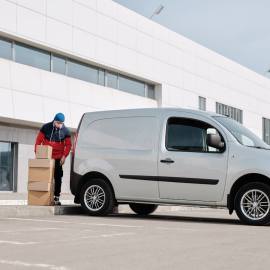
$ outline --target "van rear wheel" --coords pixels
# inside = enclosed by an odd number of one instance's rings
[[[241,221],[246,224],[253,225],[265,225],[270,223],[270,186],[260,182],[253,182],[245,185],[240,188],[236,195],[235,200],[235,209],[238,216]]]
[[[109,184],[103,179],[95,178],[97,179],[92,179],[84,184],[81,190],[80,195],[80,200],[82,207],[86,213],[90,214],[91,215],[106,215],[112,213],[114,205],[114,197],[113,192]]]
[[[152,213],[157,209],[158,205],[152,204],[142,204],[136,203],[132,203],[128,205],[130,206],[130,207],[136,214],[141,215],[143,216],[148,215]]]

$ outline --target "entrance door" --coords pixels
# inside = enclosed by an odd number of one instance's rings
[[[14,145],[13,143],[5,142],[0,142],[0,191],[14,191]]]

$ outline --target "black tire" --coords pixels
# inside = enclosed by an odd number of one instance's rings
[[[144,216],[148,215],[152,213],[157,209],[158,205],[152,204],[142,204],[136,203],[133,203],[129,204],[129,205],[132,210],[133,211],[137,214],[143,216]]]
[[[270,212],[269,208],[270,196],[270,187],[266,184],[259,182],[251,182],[241,187],[238,191],[236,195],[234,203],[235,203],[235,208],[237,215],[241,221],[245,224],[252,225],[266,225],[270,223]],[[259,210],[255,211],[256,205],[260,200],[245,200],[247,193],[251,199],[252,197],[251,191],[256,189],[257,193],[257,199],[260,193],[265,199],[259,203]],[[241,207],[241,202],[242,198],[247,208]],[[255,209],[252,212],[251,209]],[[255,217],[257,213],[257,218]],[[253,203],[256,202],[256,204]]]
[[[92,215],[98,216],[99,215],[106,215],[112,213],[115,202],[114,194],[111,187],[104,179],[100,178],[96,178],[90,180],[84,184],[81,190],[80,195],[80,202],[82,207],[87,214]],[[94,190],[98,190],[98,187],[100,192],[100,197],[98,197],[98,200],[102,200],[102,203],[96,204],[92,204],[92,208],[91,206],[91,202],[93,202],[93,198],[92,200],[90,194],[91,193],[90,189]],[[101,206],[99,207],[95,207],[96,205]],[[104,196],[101,195],[104,194]]]

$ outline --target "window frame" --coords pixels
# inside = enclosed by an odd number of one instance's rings
[[[19,42],[15,42],[13,43],[14,53],[14,57],[13,61],[16,63],[21,64],[35,68],[42,70],[44,70],[48,72],[51,72],[51,54],[49,51],[36,47],[26,44]],[[19,47],[26,49],[32,52],[31,55],[33,55],[33,52],[39,53],[44,55],[48,56],[49,63],[48,68],[49,69],[44,68],[40,66],[33,65],[28,63],[23,63],[17,60],[18,52],[18,51],[16,48],[16,46]]]
[[[165,141],[165,149],[170,152],[176,152],[193,153],[197,153],[214,154],[222,154],[226,151],[227,147],[226,145],[226,141],[223,136],[219,129],[205,121],[189,117],[173,116],[169,116],[171,117],[166,118],[166,122]],[[205,151],[207,152],[201,151],[195,151],[185,150],[171,149],[168,147],[168,143],[169,121],[173,118],[177,118],[177,119],[193,121],[199,122],[203,124],[206,124],[213,128],[217,130],[218,133],[221,138],[222,142],[224,142],[224,146],[222,150],[216,152],[212,151],[214,152]]]
[[[146,88],[145,92],[146,96],[145,94],[146,97],[151,99],[156,100],[156,88],[154,84],[145,83],[145,90]],[[150,90],[153,91],[153,97],[148,93],[150,93],[149,88],[153,88]]]
[[[146,94],[145,83],[145,82],[139,80],[122,74],[119,74],[118,77],[118,90],[131,94],[147,98]],[[137,91],[136,93],[131,90],[127,88],[122,88],[121,83],[121,79],[126,80],[126,82],[131,83],[137,83],[143,85],[143,89],[140,90],[143,90],[143,94],[141,96]],[[136,91],[138,90],[137,88]]]
[[[113,72],[108,70],[105,70],[105,87],[110,87],[108,88],[117,89],[118,91],[119,87],[119,74],[117,72]],[[109,86],[108,83],[108,76],[109,76],[112,75],[116,76],[116,87]]]
[[[199,105],[198,103],[199,110],[204,111],[206,111],[206,98],[202,96],[200,96],[198,97],[198,101]]]
[[[0,39],[7,42],[11,44],[11,58],[0,57],[4,59],[35,68],[49,72],[55,73],[61,75],[80,80],[85,82],[103,86],[108,88],[108,81],[107,77],[109,73],[116,76],[116,87],[109,87],[123,92],[157,101],[157,95],[156,90],[157,84],[148,82],[144,79],[139,79],[132,76],[134,75],[127,75],[119,71],[114,71],[108,67],[102,67],[97,64],[91,64],[87,63],[84,59],[79,60],[74,57],[65,55],[50,49],[45,49],[35,45],[16,40],[0,35]],[[32,63],[28,62],[29,57],[24,58],[28,61],[22,62],[17,60],[18,52],[17,47],[21,47],[28,50],[33,52],[27,55],[31,55],[35,52],[41,53],[48,56],[48,65],[40,66]],[[91,76],[84,78],[76,76],[72,76],[69,74],[70,70],[69,66],[71,62],[83,67],[86,67],[97,71],[97,76],[96,80],[90,80]],[[54,64],[53,57],[62,58],[65,62],[65,72],[58,72],[54,71]],[[122,88],[120,82],[121,78],[126,79],[129,83],[133,82],[141,84],[143,88],[136,86],[135,91],[129,87]],[[152,92],[150,96],[149,92],[150,87]],[[100,76],[101,73],[104,73],[104,75]],[[102,77],[102,83],[100,78]]]
[[[10,190],[1,190],[0,188],[0,194],[3,193],[8,193],[17,192],[18,173],[18,143],[10,141],[0,140],[0,143],[6,143],[10,144],[11,148],[12,162],[11,166],[13,167],[11,169],[12,173],[12,189]]]
[[[243,124],[243,110],[236,107],[231,106],[223,103],[217,102],[216,103],[216,113],[221,115],[226,116],[236,121],[241,124]]]
[[[266,136],[266,127],[268,123],[269,128],[270,126],[270,119],[265,117],[262,117],[262,139],[265,143],[269,145],[270,143],[270,128],[268,130],[269,130],[268,136]]]
[[[70,58],[67,58],[66,64],[67,66],[67,76],[71,78],[76,79],[90,83],[94,84],[99,85],[98,80],[99,82],[99,68],[92,65],[89,65],[80,61],[74,60]],[[74,65],[73,68],[76,66],[76,70],[78,68],[83,68],[87,71],[88,75],[86,80],[81,77],[72,76],[69,72],[73,72],[74,75],[74,69],[73,70],[71,65]],[[96,73],[96,80],[93,80],[93,82],[90,78],[92,77],[90,75],[91,71],[95,71]],[[76,71],[75,73],[80,74],[82,74],[82,72],[78,72]]]
[[[60,55],[59,54],[51,53],[51,72],[54,73],[62,75],[67,76],[67,58]],[[61,59],[65,61],[65,68],[64,73],[58,72],[54,70],[54,58],[56,58]]]
[[[10,43],[10,58],[3,57],[1,56],[0,58],[11,61],[14,61],[14,51],[13,53],[14,46],[14,42],[11,40],[7,38],[0,36],[0,42],[1,40],[5,42]]]

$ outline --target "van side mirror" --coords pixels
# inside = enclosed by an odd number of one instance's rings
[[[207,137],[206,142],[208,146],[215,148],[220,150],[224,148],[224,141],[223,143],[219,134],[207,134]]]

